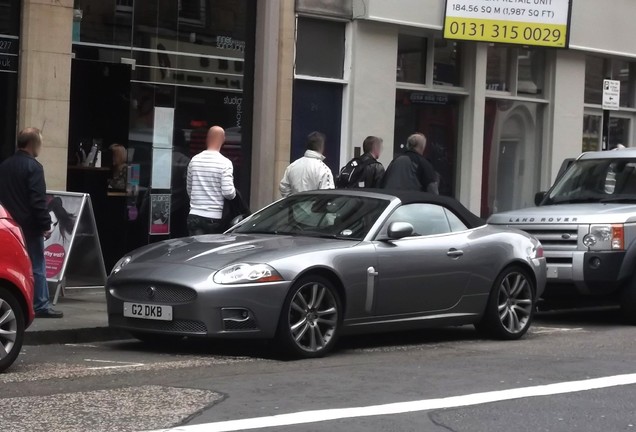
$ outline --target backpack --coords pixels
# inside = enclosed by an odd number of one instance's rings
[[[356,188],[361,187],[360,183],[364,181],[364,176],[367,167],[374,163],[378,163],[375,159],[371,158],[362,159],[361,157],[357,157],[348,162],[341,170],[336,180],[336,188]]]

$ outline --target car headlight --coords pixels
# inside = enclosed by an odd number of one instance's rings
[[[215,273],[213,277],[213,281],[218,284],[232,284],[274,282],[281,281],[284,279],[271,266],[264,264],[251,264],[241,263],[231,265],[224,268]]]
[[[132,260],[132,256],[125,256],[118,261],[113,268],[111,272],[111,276],[117,273]]]
[[[624,250],[624,225],[592,225],[590,228],[590,233],[584,236],[582,241],[584,246],[590,249],[599,251],[604,250]]]

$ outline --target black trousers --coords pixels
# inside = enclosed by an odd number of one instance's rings
[[[219,219],[212,219],[190,214],[189,214],[187,218],[187,225],[190,236],[202,235],[207,234],[218,234],[223,232],[223,222]]]

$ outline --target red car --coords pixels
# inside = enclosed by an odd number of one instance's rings
[[[31,262],[25,248],[25,242],[21,228],[16,223],[4,208],[0,205],[0,266],[0,372],[6,370],[15,360],[20,352],[24,337],[25,330],[34,320],[33,300],[34,284]]]

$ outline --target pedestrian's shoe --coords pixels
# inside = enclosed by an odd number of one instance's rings
[[[35,317],[38,318],[63,318],[64,315],[63,312],[54,310],[55,309],[46,309],[48,310],[40,311],[36,312]]]

